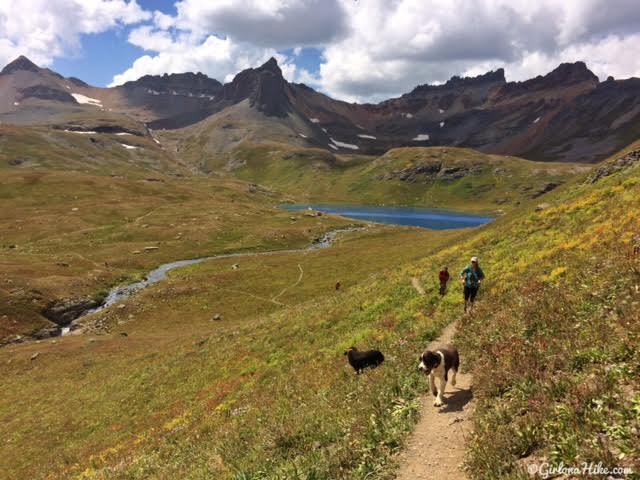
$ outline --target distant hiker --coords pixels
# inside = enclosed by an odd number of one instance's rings
[[[439,277],[440,287],[439,292],[441,296],[445,296],[447,283],[449,281],[450,277],[450,275],[448,271],[448,267],[445,266],[439,273]]]
[[[460,279],[464,286],[463,292],[464,294],[464,311],[471,310],[481,282],[485,277],[483,272],[479,265],[477,256],[473,256],[471,259],[471,263],[461,272]]]
[[[636,235],[633,239],[633,251],[632,256],[635,257],[640,255],[640,235]]]
[[[340,290],[341,286],[341,282],[337,281],[339,282],[336,282],[335,286],[335,290],[338,291]]]

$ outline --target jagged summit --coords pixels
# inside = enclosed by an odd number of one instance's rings
[[[572,63],[563,63],[553,70],[545,75],[540,75],[531,79],[519,82],[510,82],[503,85],[496,94],[494,99],[513,98],[533,93],[533,92],[578,86],[588,89],[596,87],[599,83],[598,77],[589,70],[584,62],[579,61]]]
[[[178,73],[158,75],[145,75],[137,80],[124,83],[121,87],[127,89],[133,89],[138,87],[151,89],[157,92],[172,92],[214,95],[221,90],[222,85],[218,80],[211,78],[200,72],[196,73],[187,72],[183,73]]]
[[[445,83],[445,86],[450,86],[448,87],[475,85],[485,83],[505,83],[505,72],[503,68],[500,68],[494,71],[490,71],[484,74],[473,77],[466,77],[454,76]]]
[[[21,55],[16,59],[11,62],[4,67],[0,73],[1,74],[9,74],[21,70],[25,71],[29,71],[37,73],[41,71],[41,69],[24,55]]]
[[[555,69],[543,77],[541,77],[552,83],[572,83],[584,81],[592,81],[598,83],[598,77],[590,70],[589,70],[584,61],[579,61],[572,63],[562,63]]]
[[[417,86],[411,91],[409,95],[439,90],[451,89],[461,87],[471,87],[486,84],[506,84],[504,68],[500,68],[494,71],[490,71],[484,74],[473,77],[467,77],[453,76],[445,83],[441,85],[422,84]]]
[[[547,88],[555,86],[572,84],[582,82],[590,82],[595,85],[599,83],[598,77],[594,73],[589,70],[584,62],[579,61],[572,63],[563,63],[547,74],[538,76],[534,78],[521,82],[510,82],[509,85],[515,84],[532,88]]]
[[[256,69],[257,70],[262,71],[266,71],[271,72],[279,76],[282,76],[282,72],[278,64],[277,60],[273,57],[270,58],[270,59],[261,66]]]
[[[252,68],[244,70],[237,74],[231,83],[224,85],[223,90],[223,97],[225,101],[235,103],[248,99],[251,106],[268,116],[285,117],[291,110],[291,106],[287,96],[288,82],[283,78],[281,70],[275,58],[271,57],[268,61],[258,68]]]

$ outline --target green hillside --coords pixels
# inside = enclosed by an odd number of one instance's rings
[[[380,226],[346,235],[326,250],[241,259],[235,271],[229,258],[174,271],[167,282],[156,284],[118,307],[96,314],[88,334],[0,348],[0,431],[3,442],[0,468],[10,479],[35,478],[352,479],[393,478],[394,459],[416,419],[426,380],[416,371],[416,355],[448,323],[460,319],[458,343],[462,347],[463,369],[473,369],[478,406],[468,460],[469,473],[475,478],[524,478],[526,463],[542,459],[569,464],[596,459],[610,465],[640,467],[637,437],[640,406],[639,315],[640,258],[632,255],[632,244],[640,228],[640,166],[630,161],[618,172],[608,163],[598,172],[582,177],[480,229],[443,233]],[[445,263],[454,271],[461,269],[471,255],[479,255],[487,277],[474,315],[464,317],[457,287],[442,299],[437,295],[436,272]],[[381,348],[388,359],[382,367],[356,378],[341,354],[350,345]],[[423,278],[426,294],[418,295],[409,282],[414,275]],[[337,280],[345,286],[336,292]],[[379,168],[374,164],[354,168]]]
[[[335,156],[326,150],[295,148],[281,144],[254,144],[245,142],[227,155],[230,172],[241,179],[258,183],[288,193],[298,202],[353,203],[375,205],[408,205],[438,208],[448,208],[487,213],[505,212],[564,183],[577,173],[588,171],[590,166],[577,164],[537,162],[511,157],[484,154],[473,150],[453,147],[401,148],[391,150],[381,157],[347,156]]]

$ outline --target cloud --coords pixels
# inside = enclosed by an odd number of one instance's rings
[[[609,74],[625,77],[640,74],[639,62],[633,54],[637,49],[640,30],[640,11],[635,0],[579,0],[560,2],[545,0],[534,2],[527,0],[452,0],[445,2],[433,0],[370,0],[366,2],[342,1],[350,22],[347,36],[328,45],[323,52],[324,60],[320,67],[319,83],[324,91],[335,97],[350,100],[376,100],[408,91],[418,84],[443,82],[455,74],[478,74],[503,66],[508,79],[523,80],[550,71],[561,62],[583,60],[603,79]]]
[[[337,98],[349,100],[374,101],[403,93],[422,83],[440,83],[457,74],[477,74],[504,66],[508,80],[520,80],[548,72],[561,62],[583,60],[602,79],[610,74],[618,78],[640,75],[640,57],[634,54],[640,44],[640,11],[635,0],[457,0],[257,0],[175,1],[175,14],[145,11],[133,0],[5,0],[0,3],[0,62],[6,63],[23,53],[41,65],[50,65],[54,58],[74,54],[81,46],[81,36],[129,26],[128,41],[146,51],[127,70],[114,77],[113,85],[145,75],[169,72],[201,71],[222,81],[230,79],[241,69],[259,65],[271,56],[277,56],[288,79],[307,83]],[[322,54],[319,67],[310,74],[306,47],[318,48]]]
[[[176,26],[181,29],[203,34],[213,34],[230,38],[237,42],[265,47],[285,49],[294,46],[316,46],[334,41],[347,33],[347,18],[340,2],[336,0],[219,0],[212,2],[204,2],[196,0],[181,0],[176,5],[177,11]]]
[[[128,25],[152,19],[152,15],[141,8],[135,0],[128,1],[122,0],[5,0],[0,3],[0,64],[5,64],[22,54],[41,65],[50,65],[54,58],[72,54],[81,48],[81,35],[100,33],[121,25]]]
[[[153,25],[143,25],[131,31],[128,38],[129,42],[150,52],[136,60],[128,70],[115,76],[111,85],[118,85],[146,74],[177,73],[187,71],[200,71],[221,81],[230,81],[238,71],[246,68],[258,66],[272,56],[278,58],[284,77],[291,81],[305,81],[317,85],[317,79],[311,76],[307,70],[298,68],[292,60],[302,52],[303,46],[324,44],[336,40],[346,34],[347,17],[337,0],[298,0],[270,1],[248,0],[205,2],[184,0],[176,3],[177,14],[173,17],[159,12],[154,12]],[[289,49],[291,45],[292,58],[277,49]]]
[[[146,74],[180,73],[190,71],[204,73],[223,82],[229,82],[241,70],[261,65],[273,56],[278,60],[285,78],[293,81],[297,78],[298,69],[288,58],[273,49],[256,47],[249,44],[236,43],[229,38],[220,38],[210,34],[203,41],[199,37],[188,34],[179,34],[172,37],[168,32],[155,30],[146,26],[133,30],[129,37],[129,41],[147,50],[156,51],[155,55],[145,55],[135,60],[132,66],[124,72],[114,76],[111,86],[119,85],[127,81],[135,80]]]

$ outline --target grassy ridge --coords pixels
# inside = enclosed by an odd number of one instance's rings
[[[245,142],[231,153],[231,162],[239,166],[232,171],[238,178],[259,183],[290,194],[298,201],[308,202],[410,205],[493,213],[511,209],[531,198],[549,184],[562,184],[578,172],[585,171],[590,167],[580,165],[529,161],[517,158],[483,154],[475,150],[449,147],[417,148],[396,148],[377,158],[360,156],[338,157],[320,149],[299,149],[279,144],[252,145]],[[412,173],[431,167],[450,174],[437,176],[417,173],[408,178]],[[456,169],[464,173],[463,177],[455,178]]]
[[[602,179],[595,184],[575,182],[558,192],[545,197],[548,207],[542,210],[526,209],[501,219],[457,245],[440,252],[420,265],[426,271],[434,271],[439,264],[456,262],[473,254],[479,255],[488,278],[482,290],[479,305],[473,315],[448,314],[451,320],[461,319],[456,341],[462,349],[464,362],[474,373],[474,392],[478,402],[467,465],[472,478],[528,478],[527,465],[545,463],[581,467],[584,462],[601,462],[606,467],[630,467],[636,472],[640,471],[640,451],[637,440],[640,423],[640,349],[640,318],[637,307],[640,303],[640,257],[631,255],[640,230],[640,165]]]
[[[640,421],[640,316],[637,308],[640,303],[640,257],[632,255],[632,244],[640,229],[640,171],[637,165],[633,170],[600,180],[596,185],[579,185],[553,198],[552,206],[538,213],[530,213],[517,222],[499,223],[468,245],[481,253],[493,279],[486,293],[492,302],[483,302],[474,316],[463,320],[458,339],[473,365],[477,395],[480,399],[475,422],[475,435],[470,447],[469,467],[475,478],[524,477],[527,465],[547,461],[555,465],[581,466],[583,462],[602,462],[606,467],[627,466],[640,472],[640,450],[638,440]]]
[[[17,169],[40,169],[44,168],[106,175],[137,171],[139,176],[144,174],[148,175],[159,172],[166,174],[186,174],[189,170],[142,132],[137,135],[120,135],[104,133],[83,134],[45,127],[23,127],[11,125],[0,125],[0,171],[3,175]],[[119,124],[133,132],[138,131],[135,127]],[[126,149],[123,144],[138,147],[135,149]],[[109,122],[100,122],[100,126],[109,126]],[[84,124],[84,128],[91,130],[93,126]],[[75,126],[83,122],[73,122]]]

